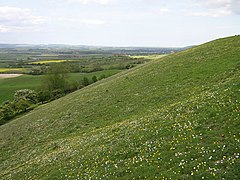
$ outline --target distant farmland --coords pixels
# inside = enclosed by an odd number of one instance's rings
[[[4,101],[11,100],[13,99],[13,95],[16,90],[23,89],[30,89],[38,91],[42,83],[44,76],[45,75],[23,75],[18,77],[5,79],[1,78],[0,79],[0,103],[1,105]],[[74,82],[78,82],[82,81],[83,77],[86,77],[90,79],[91,81],[92,76],[97,76],[98,78],[102,75],[104,74],[107,77],[111,76],[119,72],[121,72],[121,70],[104,70],[106,71],[102,71],[90,73],[70,73],[69,76],[69,81]]]
[[[70,62],[74,60],[43,60],[41,61],[36,61],[28,63],[30,64],[43,64],[56,63]]]

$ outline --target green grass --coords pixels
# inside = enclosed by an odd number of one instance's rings
[[[43,75],[24,75],[14,78],[12,78],[0,79],[0,104],[1,104],[5,101],[14,99],[13,98],[14,93],[16,90],[23,89],[30,89],[38,91],[42,83],[43,79]],[[82,80],[84,76],[89,78],[90,81],[93,75],[97,76],[98,78],[103,74],[107,77],[108,77],[117,73],[121,71],[119,70],[105,70],[107,71],[102,71],[90,73],[71,73],[69,76],[70,83],[71,82],[78,82]]]
[[[240,68],[240,36],[217,40],[179,53],[177,53],[148,63],[118,74],[89,86],[50,103],[42,106],[17,119],[0,127],[0,178],[5,179],[125,179],[233,179],[239,179],[240,175],[239,167],[240,163],[240,126],[239,122],[240,116]]]

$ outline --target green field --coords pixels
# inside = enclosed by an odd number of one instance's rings
[[[240,175],[240,122],[240,37],[236,36],[217,40],[177,53],[147,63],[115,75],[86,87],[57,100],[41,106],[26,114],[0,127],[0,179],[239,179]]]
[[[5,101],[14,99],[13,98],[14,93],[16,90],[23,89],[30,89],[38,91],[42,83],[44,75],[22,75],[22,76],[14,78],[0,79],[0,104],[1,104]],[[99,77],[103,74],[107,77],[108,77],[117,73],[121,71],[119,70],[105,70],[107,71],[102,71],[90,73],[70,73],[69,76],[69,81],[72,82],[81,81],[83,77],[88,77],[91,81],[92,76],[96,76]]]

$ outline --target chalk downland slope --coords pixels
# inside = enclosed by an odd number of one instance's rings
[[[239,179],[240,175],[240,112],[240,37],[236,36],[217,40],[148,63],[96,83],[48,104],[42,106],[23,116],[0,127],[0,179],[121,179],[160,179],[164,178],[181,179],[199,179],[203,178],[210,179]]]

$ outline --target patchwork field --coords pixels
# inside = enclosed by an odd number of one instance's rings
[[[6,74],[0,74],[0,104],[1,104],[5,101],[10,100],[12,100],[15,91],[21,89],[30,89],[38,91],[40,87],[43,82],[44,75],[24,75],[20,76],[17,74],[8,75]],[[98,78],[103,74],[107,77],[111,76],[122,71],[118,70],[107,70],[105,71],[96,72],[90,73],[70,73],[68,78],[70,82],[75,82],[82,81],[83,77],[88,77],[91,81],[92,76],[97,76]],[[1,78],[2,77],[7,77],[5,76],[9,77],[10,76],[15,78]]]
[[[30,64],[46,64],[53,63],[57,63],[70,62],[75,60],[43,60],[41,61],[36,61],[28,63]]]

